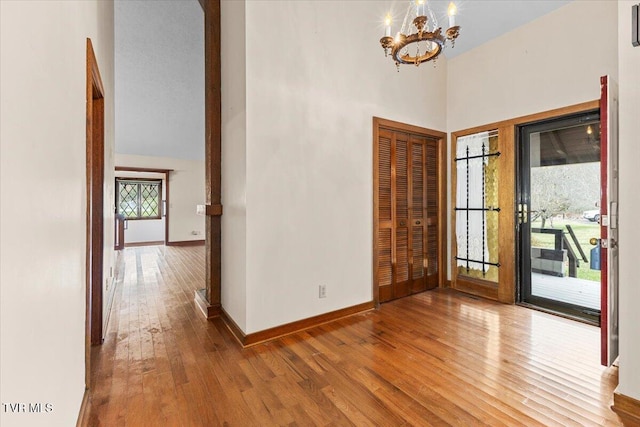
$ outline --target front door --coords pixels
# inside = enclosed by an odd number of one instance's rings
[[[603,143],[600,133],[600,116],[598,110],[532,123],[519,127],[518,179],[519,283],[519,301],[524,304],[595,324],[600,323],[601,291],[601,277],[606,274],[602,269],[602,253],[600,247],[592,245],[592,238],[600,236],[601,206],[600,196]]]

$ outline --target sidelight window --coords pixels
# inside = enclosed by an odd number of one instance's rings
[[[489,131],[457,138],[455,159],[457,180],[456,197],[456,235],[457,249],[456,264],[460,275],[492,281],[497,281],[499,264],[498,259],[498,214],[500,210],[498,203],[498,187],[497,158],[501,155],[497,148],[497,131]]]

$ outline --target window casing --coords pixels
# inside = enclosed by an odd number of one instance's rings
[[[116,181],[116,201],[117,213],[121,214],[128,220],[160,219],[162,216],[162,180],[144,179],[124,179],[118,178]]]

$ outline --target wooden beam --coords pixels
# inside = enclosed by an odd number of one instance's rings
[[[206,208],[206,215],[209,216],[221,216],[223,212],[223,208],[222,205],[212,205],[214,206],[207,205]]]
[[[200,0],[204,2],[205,24],[205,140],[205,201],[207,206],[216,206],[221,215],[207,215],[205,221],[206,253],[206,279],[205,298],[209,305],[217,312],[221,306],[221,216],[222,212],[221,197],[221,62],[220,49],[221,45],[220,18],[220,0]]]
[[[115,170],[118,171],[142,172],[157,173],[166,173],[174,171],[173,169],[148,168],[144,167],[122,166],[115,166]]]

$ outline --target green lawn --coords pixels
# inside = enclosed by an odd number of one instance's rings
[[[599,238],[600,234],[600,227],[597,223],[589,222],[585,220],[569,219],[564,220],[560,219],[554,219],[552,228],[547,220],[546,228],[562,229],[565,233],[576,255],[580,258],[580,254],[572,240],[566,227],[567,223],[571,226],[588,260],[590,260],[590,252],[593,247],[588,241],[593,237]],[[600,270],[590,270],[590,263],[580,260],[577,272],[578,278],[595,281],[600,281]],[[554,235],[548,234],[532,233],[532,246],[554,249]],[[540,228],[540,221],[536,221],[531,224],[533,228]]]

